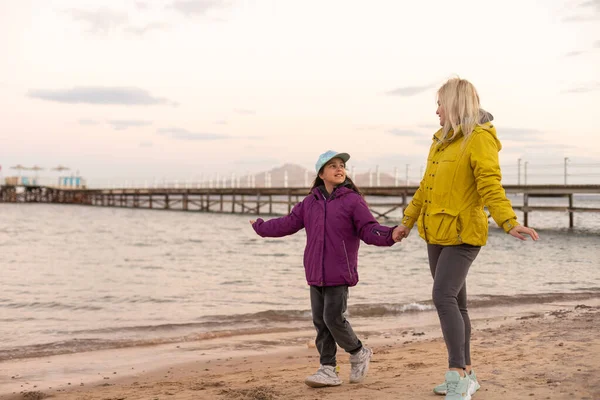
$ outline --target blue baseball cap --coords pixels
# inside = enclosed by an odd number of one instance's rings
[[[341,158],[344,162],[345,163],[350,159],[350,155],[347,153],[339,153],[335,151],[331,150],[329,150],[324,153],[320,155],[315,165],[316,172],[319,173],[320,169],[328,162],[332,159],[335,158]]]

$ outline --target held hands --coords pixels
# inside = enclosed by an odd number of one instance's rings
[[[527,240],[526,236],[521,235],[524,234],[529,235],[534,241],[538,241],[539,237],[538,233],[532,228],[525,227],[519,225],[511,229],[508,233],[513,236],[523,241]]]
[[[257,221],[255,220],[251,220],[248,222],[252,225]]]
[[[410,233],[410,229],[405,226],[401,225],[399,225],[394,229],[392,233],[392,237],[395,242],[401,242],[404,238],[408,237]]]

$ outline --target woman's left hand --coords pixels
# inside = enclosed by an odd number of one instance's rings
[[[527,238],[522,234],[528,235],[535,241],[539,240],[539,236],[537,232],[532,228],[530,228],[518,225],[511,229],[508,233],[513,236],[521,240],[527,240]]]

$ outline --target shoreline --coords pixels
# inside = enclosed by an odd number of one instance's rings
[[[0,363],[2,379],[0,383],[0,398],[12,400],[51,397],[64,400],[117,398],[130,399],[164,398],[163,386],[174,386],[170,398],[193,399],[202,398],[279,399],[298,392],[298,399],[312,399],[321,393],[347,399],[351,389],[366,393],[385,381],[391,392],[413,386],[421,392],[411,398],[435,398],[428,388],[443,377],[446,354],[435,312],[426,312],[416,318],[412,314],[405,319],[393,318],[354,324],[356,331],[375,352],[370,375],[364,383],[317,391],[304,387],[303,378],[318,367],[318,355],[312,344],[314,332],[310,330],[221,338],[206,341],[89,352],[31,359],[15,360]],[[473,354],[476,370],[482,382],[482,393],[491,386],[504,384],[495,379],[504,369],[497,364],[518,362],[520,368],[511,368],[515,374],[522,373],[526,364],[561,370],[549,356],[558,345],[561,350],[573,349],[585,341],[590,345],[587,357],[578,350],[580,361],[600,377],[600,364],[593,355],[600,354],[600,341],[595,333],[600,330],[600,299],[593,298],[584,301],[529,304],[471,310],[473,325]],[[341,350],[338,357],[343,381],[349,369],[347,356]],[[551,376],[550,381],[562,382],[561,387],[548,385],[532,388],[534,394],[547,386],[555,391],[571,385]],[[509,342],[519,343],[525,337],[535,345],[528,348],[511,348]],[[515,353],[518,358],[495,355],[497,342],[503,343],[504,352]],[[406,370],[428,373],[417,379],[407,378]],[[549,330],[557,331],[552,340],[538,340]],[[583,332],[580,338],[573,337],[571,347],[557,344]],[[272,375],[284,374],[281,382],[271,380]],[[575,363],[569,373],[578,372]],[[479,398],[503,398],[485,396],[478,394]],[[585,387],[584,380],[575,385]],[[577,324],[588,327],[577,330]],[[593,399],[600,394],[590,392]],[[426,363],[422,353],[428,354]],[[600,382],[593,387],[600,389]],[[247,390],[254,391],[255,397]]]
[[[171,323],[143,326],[127,326],[105,329],[114,332],[112,336],[97,335],[97,329],[88,332],[80,330],[57,341],[4,348],[0,347],[0,368],[2,363],[20,360],[35,359],[79,353],[117,350],[126,351],[130,348],[141,348],[149,346],[176,345],[230,338],[235,341],[237,337],[253,337],[257,335],[278,334],[285,336],[300,331],[313,331],[309,309],[268,309],[244,314],[218,315],[208,315],[194,322]],[[422,325],[423,315],[436,311],[431,300],[406,303],[359,303],[350,305],[347,314],[353,326],[370,325],[380,326],[383,321],[392,325],[404,324],[413,324]],[[504,295],[476,295],[469,300],[469,309],[471,313],[485,314],[499,307],[520,308],[526,309],[536,304],[546,304],[560,302],[573,302],[600,299],[600,291],[588,287],[586,291],[566,293],[562,292],[551,292],[532,294]],[[206,326],[219,327],[212,330]],[[139,331],[138,337],[131,334]]]

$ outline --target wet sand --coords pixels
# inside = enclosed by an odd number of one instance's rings
[[[369,374],[363,383],[347,384],[349,371],[348,356],[340,351],[338,359],[344,384],[335,388],[313,389],[304,385],[303,379],[318,368],[318,353],[311,343],[309,332],[285,343],[275,340],[277,334],[245,339],[249,350],[244,350],[244,339],[240,338],[237,345],[219,346],[219,352],[211,352],[209,348],[189,347],[187,362],[180,357],[165,361],[162,367],[153,370],[152,365],[136,365],[128,375],[120,371],[109,371],[56,387],[33,387],[26,377],[17,375],[10,379],[21,388],[0,396],[10,400],[50,398],[64,400],[205,399],[270,400],[283,399],[307,400],[322,399],[442,399],[432,393],[432,388],[442,380],[445,369],[446,351],[437,326],[433,324],[416,329],[397,329],[370,331],[365,328],[357,329],[374,351]],[[596,299],[574,304],[555,304],[532,310],[505,310],[505,316],[494,315],[484,318],[474,318],[472,353],[475,367],[482,387],[473,398],[494,400],[519,399],[600,399],[600,303]],[[72,362],[92,362],[96,352],[79,354]],[[10,371],[3,369],[4,379]],[[127,367],[126,356],[122,367]]]

